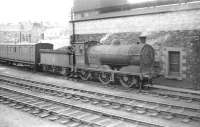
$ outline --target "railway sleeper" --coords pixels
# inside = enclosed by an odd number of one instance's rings
[[[170,106],[169,110],[171,108]],[[186,117],[186,119],[187,119],[187,118]]]
[[[103,106],[107,107],[105,106],[109,106],[112,105],[108,103],[110,102],[105,102],[107,103],[103,103]],[[146,113],[142,110],[143,111],[138,110],[140,111],[136,111],[141,114]],[[81,98],[75,95],[75,96],[73,94],[72,97],[77,97],[76,98],[78,97],[78,100]],[[168,110],[172,109],[171,108],[170,106]],[[100,103],[97,101],[96,101],[97,103],[96,104]],[[55,93],[59,93],[60,94],[59,92],[55,92]],[[95,101],[94,100],[94,102],[95,102]],[[94,104],[94,103],[93,102],[93,104]]]
[[[100,127],[101,126],[95,123],[89,123],[85,121],[83,121],[74,117],[68,116],[67,117],[59,114],[60,113],[55,112],[52,110],[50,111],[45,108],[46,107],[41,108],[37,108],[39,107],[32,105],[34,104],[25,104],[22,102],[17,102],[19,101],[15,102],[18,105],[14,108],[18,109],[22,109],[21,110],[26,112],[28,111],[30,112],[31,110],[31,114],[39,116],[41,118],[47,118],[49,120],[53,121],[57,120],[61,118],[64,118],[65,119],[65,123],[61,122],[62,123],[66,125],[66,124],[81,125],[81,124],[95,126],[95,127],[98,126]],[[10,104],[11,102],[12,101],[17,101],[15,100],[14,100],[6,98],[3,97],[4,102],[7,101],[5,102],[9,101]],[[70,120],[66,120],[66,118],[68,119]],[[8,104],[8,103],[5,103],[7,104]]]
[[[104,113],[103,115],[105,116]],[[116,117],[115,115],[114,117]],[[122,119],[124,119],[123,117]],[[109,114],[109,116],[110,116],[110,115]],[[127,119],[126,118],[126,120],[127,120]],[[131,119],[131,121],[132,121],[132,120]]]

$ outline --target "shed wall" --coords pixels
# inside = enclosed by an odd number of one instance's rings
[[[106,19],[92,20],[79,22],[75,22],[75,33],[78,34],[87,34],[108,33],[129,32],[138,32],[159,31],[164,31],[185,30],[189,30],[200,29],[200,10],[192,10],[188,11],[182,11],[166,13],[152,14],[146,15],[142,15],[126,17],[116,18]]]

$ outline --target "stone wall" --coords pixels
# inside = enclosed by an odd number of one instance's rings
[[[76,34],[75,37],[75,42],[81,42],[94,41],[98,41],[98,43],[105,34],[103,33],[101,34],[81,34],[83,35]]]
[[[152,32],[148,32],[147,37],[147,39],[146,43],[152,45],[156,51],[156,61],[161,64],[160,65],[161,70],[160,73],[166,77],[171,77],[169,76],[168,75],[168,51],[180,51],[181,55],[181,71],[180,76],[177,77],[177,79],[186,80],[192,81],[197,84],[197,80],[199,80],[200,78],[200,70],[196,68],[200,67],[200,63],[197,67],[198,60],[200,55],[199,51],[197,47],[200,49],[200,45],[198,39],[199,39],[200,31],[196,30],[185,30],[181,31],[177,30],[178,31],[166,31]],[[139,41],[138,37],[143,33],[139,32],[135,33],[136,32],[125,32],[121,33],[109,34],[105,39],[101,39],[107,35],[105,34],[87,34],[77,35],[76,37],[77,41],[82,41],[80,40],[88,41],[93,40],[98,41],[102,40],[102,43],[109,44],[111,41],[115,39],[120,40],[121,43],[124,44],[136,43]],[[194,86],[198,86],[200,85],[196,85]]]
[[[79,22],[75,22],[75,33],[78,34],[88,34],[109,33],[113,33],[130,32],[134,32],[163,31],[187,30],[189,30],[200,29],[200,10],[198,9],[196,10],[179,11],[175,12],[163,13],[144,15],[133,16],[117,18],[106,19],[92,20]]]
[[[188,64],[189,65],[189,69],[188,69],[190,73],[189,72],[190,77],[193,82],[193,87],[196,89],[200,89],[200,34],[198,34],[198,37],[194,38],[191,43],[191,49],[190,60]]]
[[[0,43],[12,43],[19,42],[19,35],[20,37],[19,32],[13,31],[12,31],[0,31]]]

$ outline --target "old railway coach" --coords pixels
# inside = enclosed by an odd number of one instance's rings
[[[42,49],[53,49],[53,45],[48,43],[21,43],[19,44],[1,44],[0,47],[0,61],[6,62],[6,63],[10,64],[14,64],[18,65],[19,64],[23,65],[27,65],[32,68],[36,69],[36,68],[38,64],[40,59],[40,55],[39,50]]]

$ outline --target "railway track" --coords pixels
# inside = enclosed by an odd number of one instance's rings
[[[139,91],[139,94],[143,94],[145,95],[147,94],[151,96],[157,96],[165,98],[169,98],[179,100],[184,100],[189,102],[193,102],[195,101],[200,102],[200,92],[193,92],[185,90],[182,90],[168,89],[157,86],[150,86],[152,85],[148,86],[147,85],[146,89],[142,90]],[[127,89],[121,86],[116,84],[112,84],[104,85],[99,82],[89,81],[84,81],[80,79],[71,78],[69,77],[64,77],[66,78],[73,81],[84,83],[92,85],[96,85],[98,87],[105,87],[112,90],[114,89],[118,91],[124,91],[132,94],[133,93],[137,93],[138,95],[138,90],[134,88],[131,88]],[[51,73],[50,76],[52,76]],[[54,74],[53,74],[54,76],[56,75]]]
[[[193,102],[195,101],[200,102],[200,92],[190,92],[182,90],[183,91],[177,90],[164,89],[161,87],[147,86],[149,87],[145,90],[141,90],[140,89],[139,94],[144,94],[144,95],[148,94],[150,96],[156,96],[163,97],[163,99],[167,98],[171,98],[173,99],[180,100],[178,99],[184,100],[188,102]],[[128,93],[137,93],[138,95],[138,90],[134,88],[131,88],[127,89],[121,86],[114,84],[112,84],[104,85],[98,82],[90,81],[84,81],[76,78],[64,77],[66,79],[72,80],[72,81],[84,83],[92,85],[95,85],[99,87],[106,87],[107,89],[111,89],[111,90],[115,89],[117,91],[124,91]],[[0,74],[0,76],[6,77],[5,76],[11,77],[16,78],[18,78],[10,75],[4,75]],[[21,78],[21,79],[32,82],[39,83],[41,83],[40,82],[28,80],[23,78]],[[56,76],[60,78],[61,76],[58,75],[53,73],[53,77]],[[45,84],[49,84],[50,86],[54,86],[53,85],[49,83],[45,83]],[[51,76],[52,76],[52,74],[48,75]],[[14,69],[18,69],[20,68],[16,68]],[[26,71],[28,70],[23,70]],[[48,74],[50,73],[45,73]],[[22,69],[21,67],[20,69]]]
[[[129,93],[135,93],[140,94],[147,95],[147,94],[151,96],[157,96],[165,98],[169,98],[174,99],[175,97],[178,101],[179,99],[184,100],[190,102],[197,101],[195,102],[200,102],[200,92],[192,92],[185,90],[187,91],[182,90],[168,89],[157,86],[150,86],[143,88],[145,89],[140,90],[133,88],[131,88],[127,89],[121,86],[119,86],[116,84],[103,85],[103,84],[97,82],[89,81],[77,80],[71,79],[74,81],[75,81],[88,84],[95,85],[99,87],[104,87],[108,89],[119,91],[123,91]]]
[[[162,127],[157,123],[151,124],[154,123],[149,121],[148,119],[149,123],[134,120],[135,117],[126,116],[125,114],[117,115],[113,112],[108,110],[104,112],[94,108],[88,107],[83,108],[84,106],[80,107],[73,103],[72,101],[67,103],[65,100],[65,102],[57,98],[58,99],[47,97],[41,97],[39,94],[35,95],[35,93],[30,94],[22,90],[17,90],[14,88],[3,85],[3,86],[0,87],[0,103],[8,105],[17,109],[21,109],[21,110],[40,117],[42,118],[46,118],[50,120],[59,122],[63,124],[67,125],[67,127],[80,127],[84,126],[91,127],[122,127],[120,126],[127,127]]]
[[[193,92],[183,91],[178,91],[166,89],[161,88],[157,87],[149,86],[149,88],[145,90],[143,90],[137,91],[139,90],[132,88],[134,89],[126,89],[123,87],[122,87],[115,85],[109,84],[111,85],[103,85],[100,83],[95,82],[95,83],[91,81],[85,81],[77,79],[71,78],[66,78],[71,80],[73,80],[72,81],[84,83],[98,86],[99,87],[106,87],[107,89],[111,89],[111,90],[115,89],[115,90],[120,92],[121,91],[126,91],[124,92],[129,93],[133,94],[133,93],[151,96],[156,97],[160,97],[164,99],[169,98],[169,99],[178,100],[182,100],[187,102],[190,103],[196,102],[196,103],[200,102],[200,92],[192,93]],[[39,82],[34,80],[30,80],[23,78],[21,78],[9,75],[1,75],[0,73],[0,77],[8,77],[13,78],[17,80],[18,79],[30,82],[42,84],[54,87],[59,87],[58,85],[55,85],[51,83],[43,82]],[[67,88],[72,89],[76,91],[76,88],[65,87],[67,90]],[[63,87],[61,86],[60,86],[61,89]],[[87,89],[84,90],[87,91]],[[77,90],[79,90],[78,88]]]
[[[68,104],[59,100],[54,99],[46,97],[37,96],[23,91],[19,91],[3,86],[5,87],[0,87],[0,103],[8,105],[17,109],[20,109],[31,114],[36,115],[42,118],[46,118],[52,121],[56,121],[62,124],[68,125],[66,126],[69,127],[80,127],[84,126],[89,127],[122,127],[120,126],[129,127],[135,126],[140,127],[159,127],[161,126],[140,122],[138,122],[131,119],[125,118],[118,116],[113,115],[115,114],[109,114],[97,111],[91,110],[88,108],[82,108],[68,103]]]
[[[200,125],[200,106],[198,101],[196,100],[191,103],[191,101],[181,102],[183,103],[177,103],[177,100],[172,100],[165,102],[157,97],[153,97],[157,99],[150,98],[145,95],[139,95],[142,97],[137,97],[138,95],[130,97],[111,95],[113,94],[95,92],[81,89],[75,89],[67,87],[63,87],[51,84],[38,82],[24,79],[20,79],[16,77],[2,76],[0,79],[0,81],[8,84],[15,87],[26,89],[36,92],[55,96],[67,99],[68,100],[74,100],[78,102],[89,104],[101,108],[105,108],[111,110],[119,111],[131,114],[139,118],[143,117],[145,119],[151,118],[154,124],[149,124],[153,126],[156,122],[156,120],[161,121],[157,126],[163,126],[167,125],[173,126],[177,126],[177,123],[183,126],[190,126],[194,127]],[[142,123],[148,124],[148,122],[144,120]],[[142,122],[138,119],[134,121]]]

